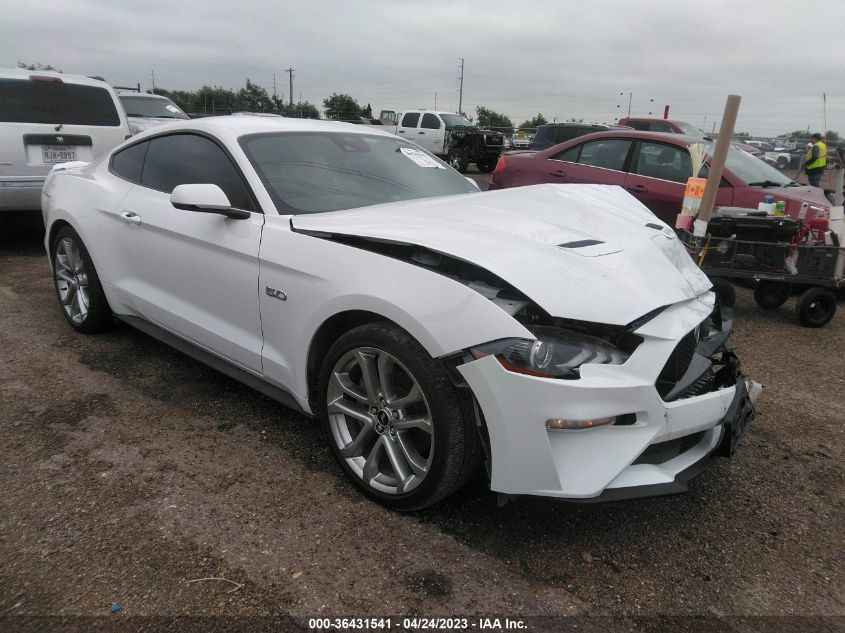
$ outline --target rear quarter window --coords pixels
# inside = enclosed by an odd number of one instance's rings
[[[114,174],[133,183],[140,184],[144,162],[149,144],[149,142],[143,142],[131,146],[118,152],[112,157],[111,170]]]
[[[18,123],[37,123],[118,127],[122,124],[111,93],[107,90],[101,87],[59,82],[49,82],[20,79],[0,79],[0,121]]]

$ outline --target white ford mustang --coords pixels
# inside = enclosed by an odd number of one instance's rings
[[[715,455],[729,455],[754,416],[753,401],[760,387],[742,377],[735,355],[725,346],[732,319],[718,309],[708,279],[698,270],[672,231],[620,188],[588,185],[545,185],[483,193],[454,170],[414,144],[369,128],[331,122],[240,116],[177,122],[136,136],[98,161],[57,165],[44,185],[42,200],[48,250],[59,302],[69,325],[85,334],[101,331],[117,317],[320,421],[340,466],[365,493],[389,506],[407,510],[432,504],[462,486],[484,460],[493,491],[582,500],[601,500],[678,492]]]

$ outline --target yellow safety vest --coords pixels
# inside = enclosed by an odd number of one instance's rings
[[[804,168],[808,170],[813,169],[824,168],[826,165],[827,148],[824,142],[820,141],[813,144],[819,147],[819,157],[815,160],[811,162],[807,162]],[[812,158],[812,148],[809,148],[805,156],[805,161],[810,161]]]

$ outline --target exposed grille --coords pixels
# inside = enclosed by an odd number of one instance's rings
[[[672,400],[678,400],[692,397],[704,394],[714,390],[715,380],[715,375],[712,369],[701,375],[698,379],[676,396]]]
[[[496,135],[484,135],[485,143],[489,145],[503,145],[503,137]]]
[[[677,382],[683,377],[691,362],[697,345],[696,334],[696,330],[693,330],[683,337],[671,354],[666,364],[659,375],[656,383],[656,387],[661,397],[665,397],[674,387]]]

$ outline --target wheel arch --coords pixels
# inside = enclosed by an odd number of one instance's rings
[[[401,328],[402,326],[394,321],[380,314],[365,310],[352,309],[337,313],[325,320],[316,330],[311,340],[308,350],[306,364],[307,397],[311,411],[317,411],[318,379],[321,363],[332,344],[341,336],[352,329],[361,325],[382,321],[388,322]]]

